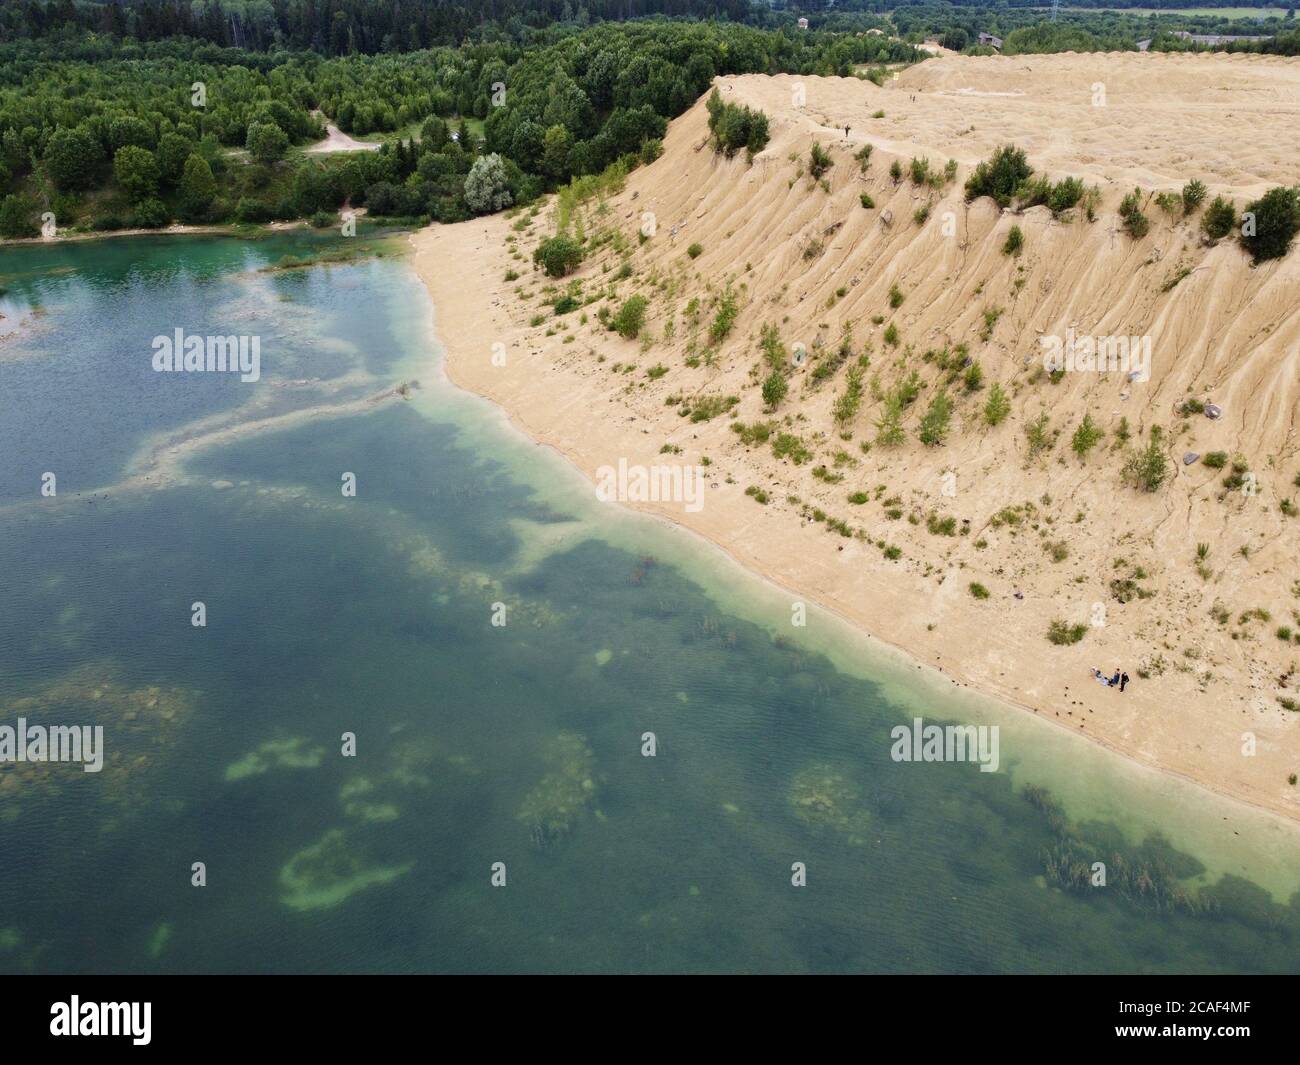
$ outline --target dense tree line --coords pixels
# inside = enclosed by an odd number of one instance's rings
[[[1105,10],[1154,9],[1177,11],[1204,9],[1208,12],[1225,7],[1258,9],[1258,15],[1244,16],[1250,20],[1284,17],[1294,19],[1296,4],[1290,0],[1246,0],[1242,3],[1225,4],[1222,0],[1069,0],[1063,7],[1070,9],[1092,9],[1091,14]],[[913,6],[889,0],[772,0],[770,10],[806,16],[816,25],[820,16],[830,17],[844,13],[861,13],[889,15],[903,7]],[[1041,19],[1045,8],[1050,7],[1048,0],[955,0],[941,5],[922,5],[980,9],[988,13],[998,11],[1036,9],[1031,12],[1034,18]],[[1208,15],[1195,17],[1220,18],[1224,16]]]
[[[1279,7],[1294,12],[1294,4],[1282,3],[1277,0],[1245,0],[1228,4],[1215,0],[1144,0],[1070,0],[1069,6],[1081,8],[1112,9],[1145,8],[1158,9],[1191,9],[1202,8],[1211,9],[1225,7],[1259,8],[1262,15],[1275,13]],[[1009,7],[1022,7],[1043,6],[1040,0],[1007,0]]]
[[[148,42],[183,36],[250,51],[307,50],[326,56],[404,52],[467,42],[509,42],[532,47],[544,42],[551,29],[580,29],[594,23],[660,16],[730,21],[765,28],[792,27],[797,16],[808,16],[814,29],[853,33],[872,27],[893,30],[909,41],[928,34],[959,50],[971,47],[982,30],[1007,39],[1020,30],[1033,30],[1004,45],[1004,53],[1131,48],[1139,38],[1156,38],[1156,50],[1188,49],[1193,46],[1168,36],[1173,30],[1236,35],[1279,33],[1279,41],[1261,44],[1233,44],[1230,49],[1296,54],[1294,4],[1281,21],[1265,0],[1254,0],[1243,7],[1259,6],[1259,18],[1192,14],[1132,15],[1109,8],[1186,8],[1188,0],[1080,0],[1063,13],[1058,21],[1049,21],[1042,9],[1046,0],[975,0],[971,3],[929,2],[896,6],[894,0],[790,0],[525,0],[127,0],[22,0],[0,7],[0,39],[57,37],[63,40],[85,31]],[[1191,0],[1190,6],[1216,7],[1220,0]]]
[[[0,37],[38,37],[62,31],[91,31],[153,42],[183,35],[222,46],[256,50],[276,48],[313,51],[329,56],[422,50],[439,45],[457,45],[469,39],[522,39],[528,31],[566,22],[580,27],[603,21],[623,21],[657,15],[743,22],[756,11],[750,0],[442,0],[88,0],[21,0],[0,10]]]
[[[653,157],[668,120],[693,105],[717,75],[750,72],[849,75],[857,65],[922,58],[913,47],[881,37],[770,31],[731,24],[660,21],[548,30],[530,47],[506,39],[395,55],[356,55],[327,59],[310,53],[252,52],[183,39],[141,43],[97,37],[16,42],[0,46],[0,228],[7,237],[31,232],[38,214],[51,209],[62,226],[158,226],[169,220],[251,222],[319,215],[352,203],[378,215],[455,220],[502,202],[523,202],[578,175],[597,173],[617,161]],[[306,157],[294,147],[324,136],[323,115],[346,131],[385,140],[381,151]]]
[[[933,37],[956,51],[979,51],[978,36],[982,31],[1003,38],[1002,54],[1026,54],[1071,51],[1112,51],[1135,50],[1139,40],[1152,39],[1152,51],[1189,51],[1205,48],[1173,36],[1174,30],[1202,34],[1249,35],[1274,34],[1276,39],[1263,42],[1240,42],[1215,49],[1300,55],[1300,34],[1294,21],[1274,18],[1262,24],[1254,20],[1205,15],[1167,14],[1140,15],[1117,11],[1062,11],[1056,21],[1049,20],[1043,11],[1016,4],[959,4],[932,2],[899,6],[889,16],[899,34],[910,40]],[[830,26],[839,16],[828,16],[816,24]]]

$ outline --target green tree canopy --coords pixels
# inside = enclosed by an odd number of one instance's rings
[[[159,186],[160,176],[158,165],[152,153],[144,148],[132,145],[128,145],[121,148],[115,153],[113,165],[115,179],[131,200],[138,203],[154,196]]]
[[[185,161],[179,187],[182,215],[188,221],[206,221],[217,195],[217,185],[211,167],[201,155],[193,153]]]
[[[177,133],[169,132],[160,138],[156,156],[162,181],[170,185],[175,183],[180,179],[184,165],[196,148],[192,139]]]
[[[466,203],[472,211],[479,214],[490,213],[503,209],[513,202],[505,162],[498,154],[490,154],[475,161],[465,180],[464,191]]]
[[[278,125],[268,122],[259,122],[249,125],[245,146],[255,160],[262,163],[271,163],[282,159],[289,145],[288,136]]]
[[[60,191],[78,191],[92,187],[97,183],[103,160],[103,153],[98,139],[83,127],[55,129],[46,146],[45,165],[50,178]]]

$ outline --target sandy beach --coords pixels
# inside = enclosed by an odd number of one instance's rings
[[[1300,181],[1300,63],[1265,56],[1072,55],[938,59],[908,70],[882,88],[854,79],[742,76],[717,80],[725,100],[764,110],[772,140],[751,162],[711,150],[703,100],[669,127],[661,159],[630,174],[622,191],[577,212],[593,248],[574,277],[551,282],[532,265],[531,249],[556,230],[553,201],[536,215],[494,216],[415,233],[413,262],[431,294],[451,380],[502,405],[517,426],[592,477],[607,464],[702,463],[707,487],[697,512],[679,502],[631,504],[693,529],[798,599],[813,600],[959,683],[1008,701],[1136,760],[1292,818],[1300,818],[1300,716],[1295,668],[1300,646],[1280,633],[1299,626],[1300,541],[1284,500],[1300,497],[1295,417],[1300,395],[1300,252],[1256,267],[1234,242],[1203,243],[1197,223],[1148,203],[1151,232],[1135,241],[1119,227],[1115,207],[1126,192],[1176,191],[1193,177],[1242,206],[1271,186]],[[1102,193],[1095,221],[965,202],[961,187],[973,166],[1007,141],[1024,148],[1036,172],[1079,176]],[[1110,373],[1042,374],[1039,336],[1066,333],[1152,337],[1151,381]],[[841,344],[847,324],[870,387],[854,420],[840,426],[831,413],[846,370],[817,379],[809,371]],[[1163,427],[1171,475],[1158,492],[1144,493],[1121,482],[1124,432],[1143,445],[1153,424]],[[763,326],[811,353],[777,412],[763,410]],[[901,448],[874,446],[880,392],[915,370],[924,383]],[[800,438],[812,457],[798,464],[731,430],[766,419]],[[940,388],[953,395],[953,426],[942,447],[918,443],[915,421]],[[641,337],[626,341],[595,317],[637,293],[650,300]],[[891,161],[957,162],[957,179],[937,189],[890,178]],[[986,380],[968,395],[930,356],[962,343]],[[1253,492],[1224,489],[1225,470],[1181,459],[1222,450],[1248,463]],[[740,311],[722,343],[703,343],[719,296],[730,287]],[[1070,452],[1070,435],[1086,411],[1107,433],[1085,462]],[[990,428],[979,414],[995,381],[1011,396],[1011,416]],[[702,396],[737,397],[730,410],[698,422],[679,413]],[[1045,637],[1053,620],[1087,626],[1081,642],[1058,647]],[[834,158],[823,188],[805,173],[814,141]],[[1090,669],[1127,670],[1133,682],[1123,695],[1096,682]],[[553,317],[550,306],[578,278],[583,309]],[[1050,446],[1032,451],[1025,428],[1046,414]],[[1217,403],[1222,418],[1183,412],[1186,399]],[[1012,224],[1025,234],[1020,256],[1002,253]],[[825,516],[845,522],[855,535],[836,535]],[[874,148],[866,171],[854,158],[866,143]]]

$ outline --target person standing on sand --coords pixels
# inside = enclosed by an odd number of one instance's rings
[[[1121,674],[1120,683],[1120,689],[1121,693],[1124,691],[1126,686],[1130,679],[1128,674],[1125,672]]]
[[[847,140],[850,133],[850,126],[846,124],[845,129],[845,136]]]

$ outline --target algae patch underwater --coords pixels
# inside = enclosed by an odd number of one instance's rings
[[[345,829],[329,829],[318,841],[295,853],[280,870],[279,879],[282,890],[281,901],[291,909],[302,911],[333,908],[370,886],[389,882],[409,872],[412,862],[396,866],[371,865],[355,850]]]
[[[543,850],[561,839],[572,830],[576,821],[596,796],[596,787],[593,775],[595,763],[594,755],[583,736],[573,733],[559,733],[548,742],[543,753],[543,761],[549,766],[549,770],[523,800],[517,816],[518,820],[529,827],[530,837],[535,846]]]
[[[860,845],[866,842],[865,834],[871,831],[871,817],[863,807],[859,788],[829,765],[818,763],[804,768],[793,777],[788,794],[789,803],[797,818],[814,827],[831,830],[845,836],[850,844]]]

